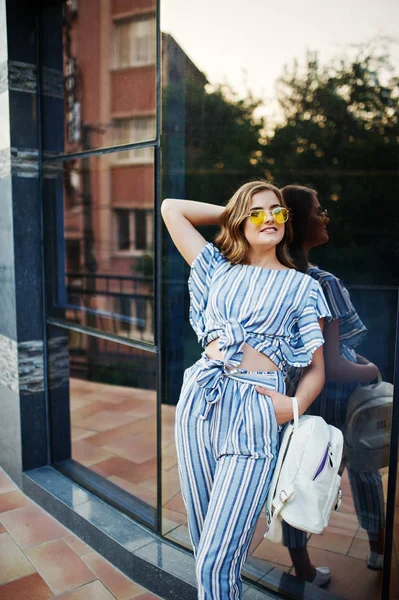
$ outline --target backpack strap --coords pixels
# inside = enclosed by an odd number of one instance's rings
[[[293,415],[294,427],[294,431],[297,431],[299,426],[299,417],[298,402],[295,396],[290,399],[292,400],[293,408]]]

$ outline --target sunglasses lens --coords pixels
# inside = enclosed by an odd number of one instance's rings
[[[252,211],[250,214],[250,219],[251,223],[255,225],[259,225],[263,223],[265,218],[265,212],[262,210],[255,210],[257,211]]]
[[[277,208],[273,210],[273,215],[276,222],[280,224],[285,223],[288,219],[288,212],[286,208],[282,207],[281,208]]]

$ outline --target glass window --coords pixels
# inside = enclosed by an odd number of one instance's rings
[[[122,144],[155,140],[156,89],[156,32],[155,5],[149,7],[144,15],[136,0],[122,2],[94,3],[89,0],[80,0],[76,3],[62,2],[62,16],[56,24],[53,19],[54,6],[44,8],[42,16],[42,48],[46,61],[51,56],[51,67],[44,70],[42,80],[43,149],[47,157]],[[142,151],[138,162],[149,161],[151,152]],[[114,124],[120,120],[120,127]],[[56,121],[60,126],[54,127]]]
[[[188,3],[181,0],[164,3],[161,18],[163,49],[162,197],[183,198],[224,205],[243,182],[262,177],[280,187],[297,184],[316,190],[322,210],[328,210],[329,219],[323,231],[324,242],[313,238],[307,248],[315,279],[324,270],[342,293],[329,298],[332,306],[348,300],[348,314],[337,315],[338,332],[326,324],[325,335],[335,336],[333,363],[343,365],[340,376],[326,359],[327,381],[320,397],[310,410],[345,432],[349,397],[362,381],[350,369],[370,361],[377,365],[384,380],[393,383],[394,350],[399,273],[396,258],[399,252],[398,220],[395,201],[398,191],[397,163],[399,132],[397,116],[399,60],[395,43],[387,38],[392,34],[392,2],[368,2],[367,16],[360,4],[352,6],[353,14],[359,17],[356,28],[346,20],[343,2],[333,6],[312,1],[305,6],[293,2],[271,5],[255,3],[244,11],[240,3],[222,2]],[[308,557],[308,564],[330,567],[331,577],[326,593],[350,600],[381,600],[381,573],[367,567],[368,551],[383,553],[387,466],[386,461],[360,472],[347,460],[342,476],[343,501],[340,510],[333,513],[322,535],[305,536],[303,558]],[[191,547],[185,511],[175,467],[175,451],[170,429],[185,370],[200,356],[201,349],[189,323],[188,268],[165,233],[164,242],[164,359],[167,364],[163,393],[163,434],[169,443],[162,455],[164,533],[175,542]],[[290,583],[289,597],[303,597],[303,584],[295,576],[294,560],[300,575],[297,547],[277,546],[264,539],[265,515],[260,515],[243,573],[261,583],[283,593],[285,581]],[[205,227],[201,230],[207,240],[213,241],[217,228]],[[316,214],[310,231],[316,230],[324,215]],[[381,418],[376,421],[379,434],[389,421]],[[299,223],[303,210],[291,221]],[[347,377],[339,380],[345,367]]]
[[[157,490],[153,483],[157,473],[156,446],[156,354],[73,331],[49,327],[49,352],[50,402],[52,409],[53,434],[63,437],[57,441],[56,461],[71,459],[77,463],[74,469],[68,464],[68,473],[82,481],[90,473],[99,476],[90,482],[105,479],[106,487],[102,484],[102,491],[109,494],[118,505],[154,527],[157,501]],[[70,422],[70,435],[66,430]]]
[[[117,119],[113,123],[114,146],[137,142],[146,141],[155,137],[155,121],[154,117],[133,117],[135,118]],[[112,155],[116,162],[133,163],[150,163],[153,159],[153,149],[149,147],[133,150],[129,150]]]
[[[131,239],[130,230],[130,211],[126,210],[116,210],[115,212],[117,223],[117,250],[130,250],[130,237]]]
[[[113,51],[113,65],[114,69],[119,69],[154,64],[155,62],[155,18],[144,18],[142,19],[136,19],[125,22],[118,22],[114,24],[113,31],[114,50]]]
[[[132,165],[120,163],[120,153],[115,157],[112,153],[64,162],[55,167],[48,166],[49,174],[44,183],[48,214],[46,225],[48,251],[54,261],[52,275],[53,284],[49,311],[54,316],[61,307],[67,309],[64,315],[68,320],[151,343],[154,343],[154,258],[153,254],[154,202],[154,170],[153,161],[137,165],[134,157]]]

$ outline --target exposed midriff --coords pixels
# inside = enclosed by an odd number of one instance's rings
[[[277,371],[281,369],[268,357],[264,354],[256,350],[246,343],[244,343],[243,350],[243,359],[238,367],[250,371]],[[223,356],[218,347],[218,339],[215,339],[206,346],[205,351],[206,355],[212,360],[223,360]],[[227,367],[228,369],[232,369],[234,367]]]

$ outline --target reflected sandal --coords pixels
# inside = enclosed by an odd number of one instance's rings
[[[369,551],[366,559],[367,567],[372,570],[376,570],[379,571],[383,569],[383,563],[384,559],[383,554],[379,554],[375,552],[371,551]]]
[[[328,567],[316,567],[316,575],[312,582],[311,583],[316,586],[321,587],[325,585],[329,582],[331,577],[330,570]]]

